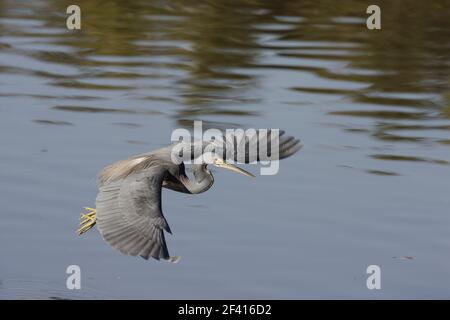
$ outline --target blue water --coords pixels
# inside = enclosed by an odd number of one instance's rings
[[[244,0],[232,5],[226,1],[202,2],[199,6],[182,1],[111,1],[100,6],[100,1],[78,1],[82,11],[82,31],[68,31],[65,27],[65,9],[70,1],[0,1],[0,299],[65,298],[69,299],[130,298],[180,299],[221,298],[450,298],[450,222],[449,207],[450,147],[449,35],[448,6],[436,0],[421,4],[411,2],[408,11],[402,11],[391,2],[382,1],[383,31],[368,31],[365,25],[367,3],[357,1],[325,1],[320,6],[312,1],[267,4]],[[95,205],[97,173],[108,163],[167,145],[174,128],[189,128],[194,120],[203,120],[206,126],[223,127],[281,128],[302,140],[304,147],[298,154],[281,162],[279,174],[251,179],[218,169],[213,170],[215,184],[210,191],[196,196],[163,191],[163,210],[174,234],[167,237],[170,252],[183,258],[175,264],[124,256],[107,245],[95,228],[79,238],[75,233],[81,208]],[[66,267],[77,264],[81,269],[81,290],[66,289]],[[366,269],[370,264],[381,267],[381,290],[368,290]],[[399,16],[413,22],[407,32]],[[245,169],[258,174],[258,168],[249,164]]]

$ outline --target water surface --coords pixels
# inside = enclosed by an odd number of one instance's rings
[[[0,193],[1,213],[0,236],[0,298],[69,298],[450,298],[450,163],[450,35],[449,4],[443,1],[378,1],[382,11],[382,31],[369,31],[365,26],[366,1],[240,1],[76,1],[82,10],[82,31],[68,31],[65,26],[65,9],[73,1],[0,1]],[[179,265],[126,257],[111,249],[94,229],[82,237],[76,236],[80,208],[95,204],[97,171],[111,162],[168,144],[173,128],[191,127],[194,120],[203,120],[206,127],[278,127],[302,139],[305,146],[299,154],[282,162],[279,174],[251,179],[214,169],[216,184],[208,193],[192,196],[164,191],[163,208],[174,235],[167,237],[171,254],[183,256]],[[82,290],[66,290],[66,266],[78,264],[82,271]],[[382,290],[366,289],[366,266],[378,264],[382,271]]]

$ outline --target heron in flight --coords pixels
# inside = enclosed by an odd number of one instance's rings
[[[255,159],[251,159],[249,151],[259,149],[263,146],[274,144],[274,137],[277,137],[278,156],[277,160],[286,158],[297,152],[302,146],[299,140],[291,136],[286,136],[282,130],[274,136],[268,130],[266,135],[259,134],[260,130],[252,138],[231,136],[234,149],[228,144],[217,142],[222,140],[201,141],[190,144],[191,150],[190,158],[199,153],[204,156],[206,148],[215,146],[215,153],[209,152],[210,161],[197,163],[194,161],[191,166],[193,178],[188,177],[185,170],[185,165],[182,161],[178,163],[173,161],[174,148],[179,147],[182,142],[173,144],[150,152],[134,156],[117,162],[104,168],[100,173],[99,182],[99,190],[96,200],[96,208],[84,208],[88,211],[81,214],[80,227],[77,231],[78,236],[83,234],[97,224],[97,228],[106,242],[123,254],[134,256],[140,256],[145,259],[152,257],[158,260],[162,259],[177,263],[179,257],[170,257],[167,247],[164,232],[172,233],[163,213],[161,197],[162,187],[179,192],[190,194],[198,194],[206,191],[214,184],[214,177],[208,169],[208,164],[253,177],[252,174],[228,162],[251,163],[263,161],[258,153]],[[237,150],[245,150],[243,157],[238,154]]]

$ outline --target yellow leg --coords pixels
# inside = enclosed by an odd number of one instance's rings
[[[96,209],[87,207],[85,207],[86,212],[85,213],[81,213],[80,220],[80,227],[77,231],[77,234],[80,235],[86,232],[92,228],[96,223]]]

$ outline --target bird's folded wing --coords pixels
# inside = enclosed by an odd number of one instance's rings
[[[171,232],[161,209],[161,188],[166,169],[159,167],[153,167],[120,180],[101,186],[96,202],[98,228],[102,236],[110,245],[124,254],[135,256],[139,255],[148,260],[150,256],[156,259],[170,259],[163,231]]]

